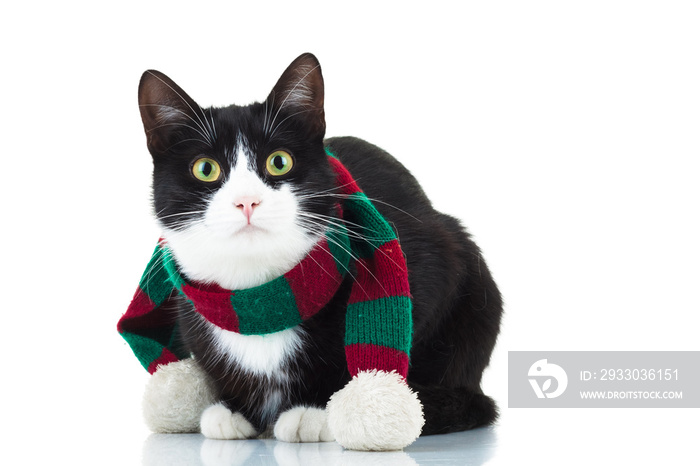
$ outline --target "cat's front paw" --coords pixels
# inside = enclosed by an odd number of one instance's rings
[[[417,439],[421,432],[424,422],[422,406],[417,396],[408,386],[403,378],[395,372],[375,371],[365,371],[358,374],[342,389],[332,395],[327,406],[329,427],[337,442],[347,449],[379,451],[398,450],[407,446]]]
[[[195,360],[190,358],[161,366],[157,370],[150,378],[145,390],[142,403],[145,422],[151,431],[158,433],[183,433],[198,432],[200,419],[203,411],[215,401],[214,392],[208,376]]]
[[[329,442],[335,440],[330,431],[327,420],[327,414],[325,409],[311,408],[299,406],[282,413],[274,426],[274,434],[277,439],[287,442]]]
[[[246,439],[254,437],[257,433],[254,427],[245,418],[242,414],[232,412],[222,404],[218,403],[211,406],[204,411],[201,418],[201,433],[206,437],[212,439],[223,440]]]

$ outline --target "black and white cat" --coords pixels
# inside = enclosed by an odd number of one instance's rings
[[[386,152],[362,140],[348,137],[325,140],[324,89],[320,65],[312,54],[303,54],[287,68],[264,103],[203,109],[167,76],[155,71],[144,72],[139,89],[139,105],[154,165],[153,198],[157,218],[180,272],[191,281],[213,283],[230,290],[253,288],[287,272],[307,255],[334,221],[333,210],[338,194],[324,148],[328,143],[378,209],[397,231],[407,262],[413,305],[413,339],[408,380],[410,389],[396,390],[377,373],[363,382],[386,399],[417,408],[402,417],[381,412],[383,404],[356,402],[351,407],[339,397],[350,380],[343,351],[345,305],[353,278],[349,274],[326,310],[292,328],[268,335],[243,335],[203,323],[183,301],[178,319],[182,342],[194,357],[162,367],[150,379],[143,402],[147,425],[156,432],[201,432],[207,437],[225,439],[251,438],[266,433],[286,442],[337,440],[348,448],[380,450],[401,448],[421,434],[447,433],[489,424],[497,418],[495,403],[481,392],[480,383],[498,336],[502,309],[501,297],[479,250],[457,220],[434,210],[420,186],[408,171]],[[295,163],[287,176],[270,176],[267,157],[282,146]],[[326,406],[332,395],[341,393],[335,399],[330,421]],[[201,173],[192,173],[196,161]]]

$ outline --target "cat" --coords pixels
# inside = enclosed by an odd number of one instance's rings
[[[244,335],[207,324],[187,300],[181,298],[175,312],[179,350],[194,357],[161,366],[151,377],[143,403],[150,429],[162,432],[200,431],[209,438],[251,438],[265,434],[287,441],[337,441],[349,448],[376,450],[402,448],[417,436],[453,432],[491,424],[497,417],[497,406],[480,388],[483,371],[487,367],[499,332],[503,299],[479,250],[458,220],[436,211],[415,178],[396,159],[378,147],[354,137],[325,138],[324,85],[319,61],[309,53],[300,56],[286,69],[265,101],[244,106],[202,108],[166,75],[152,70],[144,73],[139,86],[139,106],[153,164],[153,200],[155,215],[178,270],[187,281],[215,285],[227,290],[243,290],[265,284],[291,270],[316,248],[327,230],[340,226],[336,208],[341,197],[328,153],[338,158],[397,235],[408,267],[413,327],[407,394],[390,391],[385,403],[362,392],[358,399],[330,404],[351,380],[344,351],[345,313],[358,268],[350,270],[327,305],[312,317],[288,329],[265,335]],[[382,424],[382,416],[394,397],[398,404],[417,407],[417,412],[398,413],[392,426]],[[446,182],[457,196],[460,183],[446,172]],[[401,440],[403,428],[416,431]],[[381,371],[368,373],[376,379]]]

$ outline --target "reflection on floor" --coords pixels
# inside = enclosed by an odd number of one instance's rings
[[[482,465],[493,456],[496,448],[496,432],[493,426],[465,432],[422,437],[401,452],[360,452],[345,450],[335,442],[296,444],[267,440],[223,441],[206,439],[198,434],[152,434],[144,441],[143,466],[198,466],[236,466],[249,464],[258,465],[307,466],[359,465],[364,466],[386,465],[399,466],[414,466],[422,464],[441,465]]]

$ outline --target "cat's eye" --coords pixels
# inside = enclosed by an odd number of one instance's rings
[[[278,150],[268,156],[266,164],[266,169],[269,174],[273,176],[281,176],[287,174],[292,168],[294,163],[291,154],[282,150]]]
[[[213,182],[218,180],[221,174],[221,170],[219,164],[214,160],[203,156],[195,161],[192,168],[192,173],[198,180],[206,182]]]

